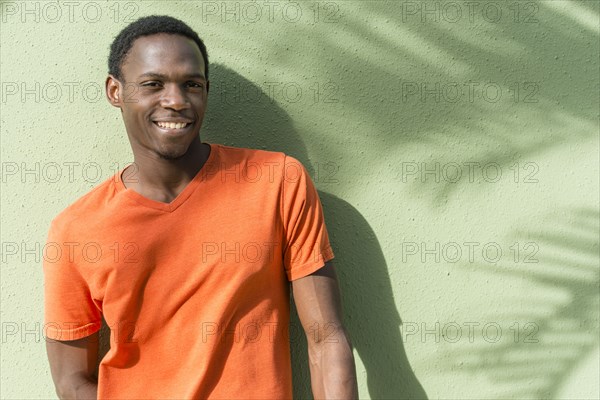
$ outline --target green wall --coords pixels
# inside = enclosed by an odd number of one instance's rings
[[[103,93],[108,46],[128,21],[150,14],[168,14],[185,20],[206,41],[211,65],[208,117],[201,133],[203,141],[284,151],[300,159],[309,169],[321,195],[343,292],[344,318],[354,345],[361,398],[598,398],[599,318],[599,1],[299,1],[168,1],[94,1],[73,2],[1,1],[1,244],[1,399],[54,398],[43,334],[43,282],[41,259],[49,223],[59,211],[133,159],[119,112],[108,104]],[[297,398],[310,397],[304,340],[292,341]]]

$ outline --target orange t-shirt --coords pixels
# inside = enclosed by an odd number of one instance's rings
[[[212,144],[208,161],[184,190],[169,204],[144,197],[123,184],[120,171],[69,206],[52,221],[44,254],[45,310],[45,337],[58,340],[80,339],[100,330],[102,315],[111,329],[111,348],[99,365],[98,398],[103,399],[256,399],[292,397],[290,350],[293,339],[289,329],[290,281],[309,275],[333,257],[318,195],[308,173],[299,161],[282,153]]]

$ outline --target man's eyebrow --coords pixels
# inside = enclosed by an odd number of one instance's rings
[[[163,80],[167,80],[169,78],[165,75],[157,72],[147,72],[140,75],[139,78],[151,77],[156,78]],[[194,73],[192,74],[186,75],[186,78],[196,78],[206,80],[205,76],[201,73]]]

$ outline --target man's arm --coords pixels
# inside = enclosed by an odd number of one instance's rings
[[[51,373],[55,386],[57,394],[60,399],[97,399],[97,379],[95,375],[99,343],[99,333],[97,332],[82,339],[69,341],[62,341],[47,339],[46,344],[47,353],[51,369]]]
[[[307,337],[312,391],[315,399],[358,399],[358,391],[353,353],[350,339],[343,325],[340,292],[333,264],[330,260],[325,266],[312,274],[292,281],[293,296],[300,320]]]

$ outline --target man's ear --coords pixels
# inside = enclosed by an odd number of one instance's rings
[[[123,94],[122,93],[122,86],[119,80],[114,76],[109,74],[106,80],[105,85],[106,95],[108,100],[110,104],[117,108],[121,108],[122,98]]]

